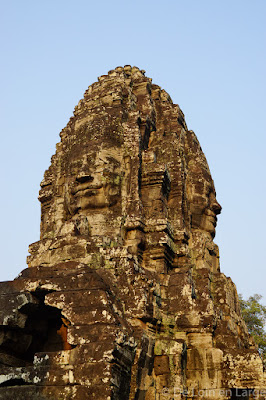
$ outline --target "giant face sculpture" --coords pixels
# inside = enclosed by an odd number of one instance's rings
[[[210,233],[213,238],[215,235],[215,230],[217,222],[217,216],[221,211],[221,207],[216,198],[216,192],[207,161],[199,143],[193,131],[187,131],[187,146],[186,150],[187,156],[187,165],[186,192],[190,214],[190,224],[192,230],[199,230]]]
[[[191,229],[199,229],[210,233],[214,237],[215,233],[215,229],[217,222],[217,216],[221,211],[221,207],[217,200],[214,186],[210,174],[199,165],[195,163],[190,169],[187,185],[187,191],[189,206],[191,214]]]
[[[121,193],[121,152],[116,148],[109,148],[101,149],[97,152],[88,150],[83,156],[76,159],[71,160],[69,165],[71,173],[71,180],[66,186],[65,200],[67,209],[71,215],[80,214],[86,215],[96,210],[114,206],[119,200]]]

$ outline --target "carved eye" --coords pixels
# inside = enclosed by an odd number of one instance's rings
[[[80,183],[92,182],[94,178],[90,175],[81,175],[76,177],[76,181]]]

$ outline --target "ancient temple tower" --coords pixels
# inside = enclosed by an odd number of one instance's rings
[[[60,136],[61,140],[41,183],[39,199],[41,203],[41,225],[40,240],[29,247],[28,267],[14,281],[0,283],[0,400],[136,400],[265,399],[262,361],[242,319],[235,284],[220,272],[218,247],[213,241],[218,214],[221,210],[207,162],[194,132],[188,130],[180,107],[172,103],[170,96],[136,67],[126,66],[111,71],[89,87]]]

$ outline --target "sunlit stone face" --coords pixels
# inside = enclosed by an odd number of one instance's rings
[[[118,148],[107,148],[101,149],[97,152],[93,151],[88,151],[77,159],[70,160],[70,167],[72,178],[68,185],[66,193],[66,204],[71,216],[80,213],[87,215],[94,210],[99,209],[109,208],[115,205],[119,201],[121,192],[121,155]]]
[[[191,215],[191,227],[194,229],[200,229],[204,231],[209,232],[214,238],[215,234],[215,230],[217,222],[217,216],[221,211],[221,207],[216,198],[215,188],[211,177],[206,170],[195,164],[195,165],[192,169],[190,179],[188,183],[188,196],[189,204]]]

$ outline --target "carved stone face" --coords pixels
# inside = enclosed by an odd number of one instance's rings
[[[88,151],[87,153],[77,159],[71,160],[70,167],[73,179],[69,184],[66,193],[66,201],[67,207],[71,215],[78,214],[76,213],[88,214],[90,210],[101,209],[115,205],[119,201],[121,190],[121,156],[117,148],[110,148],[106,149],[100,149],[97,153]]]
[[[191,169],[191,173],[190,178],[188,182],[188,198],[190,207],[191,217],[191,227],[194,229],[199,229],[210,233],[214,238],[215,234],[215,229],[217,222],[217,216],[221,211],[221,207],[216,198],[215,188],[211,177],[207,170],[199,165],[195,165]]]

